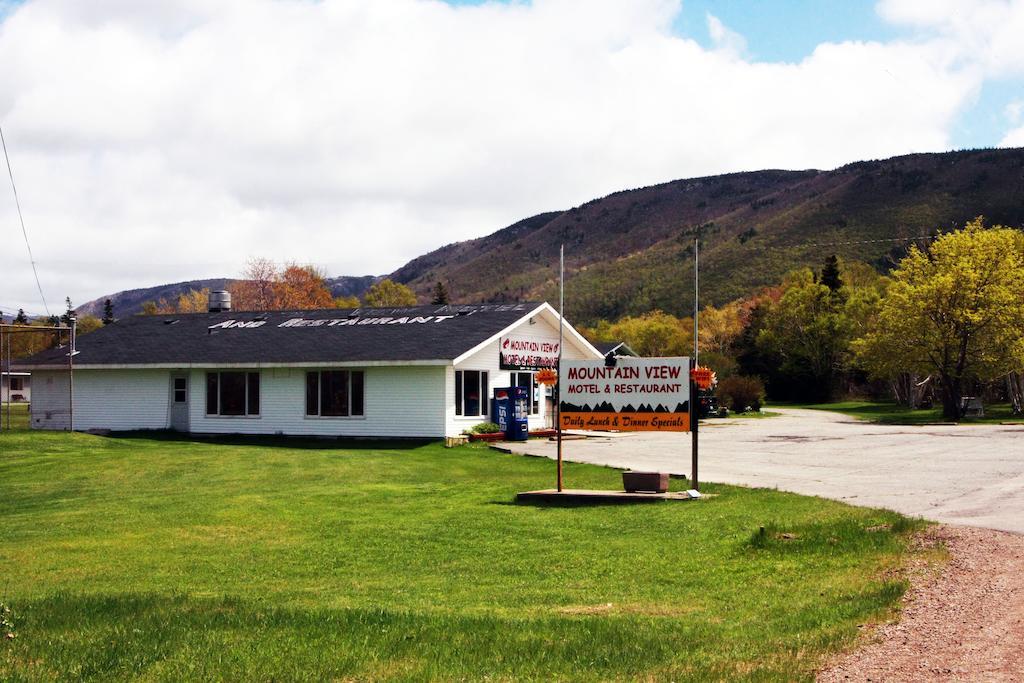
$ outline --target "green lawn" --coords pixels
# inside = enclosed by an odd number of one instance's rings
[[[154,437],[117,438],[22,431],[0,435],[0,601],[13,609],[15,639],[0,638],[0,680],[576,680],[810,680],[823,655],[854,644],[860,624],[890,617],[906,586],[892,571],[909,559],[908,535],[921,524],[890,513],[773,491],[707,485],[713,496],[695,502],[571,508],[514,504],[515,491],[551,486],[554,465],[546,460],[505,455],[481,447],[286,441],[193,441]],[[569,464],[566,481],[573,487],[620,488],[616,470]]]
[[[900,404],[888,401],[848,400],[839,402],[819,404],[773,404],[782,407],[805,408],[837,412],[880,424],[916,425],[948,421],[943,417],[941,406],[920,410],[911,410]],[[1011,405],[1007,404],[985,405],[985,417],[979,418],[969,417],[961,419],[960,424],[998,424],[1002,422],[1024,422],[1024,417],[1012,415]]]
[[[727,418],[752,419],[764,419],[779,416],[781,413],[765,410],[759,411],[751,411],[742,413],[730,412]]]
[[[29,404],[25,403],[13,403],[9,405],[10,411],[8,414],[8,404],[4,403],[0,405],[0,429],[7,430],[9,425],[8,420],[10,418],[10,426],[14,429],[28,429],[29,425]]]

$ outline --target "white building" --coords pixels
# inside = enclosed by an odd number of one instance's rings
[[[31,375],[27,372],[9,372],[5,370],[0,372],[0,403],[15,402],[13,403],[28,402],[31,400]]]
[[[549,304],[519,304],[420,306],[405,308],[184,314],[128,317],[78,339],[73,372],[73,429],[78,430],[174,429],[182,432],[389,437],[440,437],[457,434],[480,422],[491,421],[489,399],[496,387],[530,386],[530,429],[549,425],[543,390],[534,380],[534,370],[554,362],[558,352],[558,314]],[[66,348],[51,349],[21,363],[16,369],[32,371],[35,394],[30,417],[32,428],[66,430],[72,425]],[[563,357],[569,359],[602,358],[602,354],[565,323]]]

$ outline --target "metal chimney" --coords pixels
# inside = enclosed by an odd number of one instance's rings
[[[213,313],[220,312],[229,312],[231,309],[231,294],[227,291],[220,290],[209,292],[208,308],[209,312]]]

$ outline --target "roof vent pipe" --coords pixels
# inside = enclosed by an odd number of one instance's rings
[[[222,312],[229,312],[231,309],[231,294],[227,291],[220,290],[209,292],[208,308],[209,312],[213,313]]]

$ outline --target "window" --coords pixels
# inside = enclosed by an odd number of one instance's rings
[[[538,385],[535,379],[535,374],[532,372],[511,372],[512,385],[514,386],[527,388],[529,400],[529,414],[534,415],[539,414],[539,406]]]
[[[182,377],[174,377],[173,394],[173,401],[177,404],[185,403],[187,399],[187,379]]]
[[[206,414],[224,416],[258,416],[260,401],[260,374],[256,372],[208,372],[207,379]],[[175,381],[175,393],[177,399],[177,380]]]
[[[9,376],[10,384],[10,391],[22,391],[24,387],[23,386],[23,377],[13,377]]]
[[[364,371],[314,371],[306,373],[306,415],[314,417],[347,417],[364,415]]]
[[[484,416],[488,415],[489,392],[487,371],[467,370],[455,372],[455,392],[456,414],[469,417]]]

